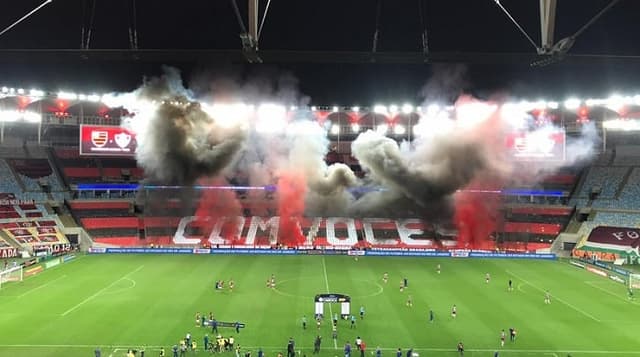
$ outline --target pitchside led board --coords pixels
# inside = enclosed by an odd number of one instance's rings
[[[80,125],[80,155],[102,156],[123,157],[134,157],[137,146],[136,134],[118,126]]]
[[[550,131],[542,130],[533,132],[520,132],[508,134],[506,140],[506,146],[512,158],[518,161],[564,161],[566,152],[566,136],[564,130],[554,130]]]

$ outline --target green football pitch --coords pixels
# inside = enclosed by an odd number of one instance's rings
[[[124,356],[127,348],[146,346],[146,356],[157,356],[159,346],[167,347],[167,356],[173,356],[169,348],[189,331],[201,348],[204,335],[212,331],[195,325],[194,313],[213,313],[218,321],[241,322],[247,325],[238,335],[233,328],[218,328],[223,336],[233,335],[243,352],[250,351],[256,357],[258,348],[262,348],[267,357],[286,352],[287,340],[292,337],[301,356],[312,356],[313,340],[319,333],[322,337],[321,356],[343,356],[343,345],[359,336],[367,343],[367,357],[379,346],[383,356],[394,356],[398,347],[402,348],[404,357],[409,347],[421,356],[456,356],[456,343],[464,342],[466,356],[493,356],[496,350],[503,356],[640,356],[640,302],[628,300],[624,286],[558,261],[362,257],[358,260],[345,256],[188,256],[152,255],[96,255],[82,257],[16,283],[5,284],[0,291],[0,356],[92,356],[95,348],[100,346],[103,356]],[[328,317],[317,330],[314,319],[314,294],[327,292],[347,294],[352,298],[351,310],[356,316],[361,305],[367,310],[364,319],[358,318],[354,329],[343,319],[338,324],[338,339],[334,342]],[[500,347],[500,330],[517,329],[517,340]],[[214,291],[214,280],[235,280],[235,291]],[[275,273],[277,285],[275,289],[266,288],[266,280]],[[326,304],[324,313],[339,312],[339,306]],[[553,297],[550,305],[544,304],[544,292],[547,288]],[[408,278],[408,288],[400,292],[400,279]],[[302,329],[301,318],[306,315],[309,321],[307,329]],[[459,311],[454,320],[450,313],[454,303]],[[429,323],[428,310],[435,312],[435,322]],[[413,299],[413,307],[405,306],[409,294]],[[389,273],[389,283],[382,282],[383,272]],[[513,279],[513,292],[507,289],[508,279]],[[491,283],[485,283],[485,273],[491,273]],[[436,264],[441,264],[441,275],[436,272]],[[205,355],[200,350],[186,355]]]

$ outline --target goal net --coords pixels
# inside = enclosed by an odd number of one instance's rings
[[[22,281],[23,279],[23,267],[21,266],[16,266],[18,267],[13,267],[3,271],[0,271],[0,288],[5,284],[8,282],[13,282]]]
[[[629,277],[628,284],[629,282],[628,287],[631,289],[640,289],[640,274],[630,274]]]

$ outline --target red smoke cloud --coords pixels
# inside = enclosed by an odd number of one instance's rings
[[[280,217],[279,226],[279,242],[286,246],[296,246],[304,243],[306,239],[302,232],[300,224],[305,208],[304,200],[306,191],[306,181],[302,173],[290,171],[284,171],[280,173],[277,190],[278,198],[278,209]]]
[[[207,239],[217,223],[223,222],[220,234],[227,244],[233,244],[240,235],[235,217],[242,216],[242,207],[236,196],[236,191],[225,189],[203,189],[201,193],[197,208],[195,213],[196,219],[193,226],[199,226],[203,235]],[[228,186],[228,184],[224,179],[218,178],[209,178],[200,180],[199,185],[208,186]],[[222,221],[221,217],[228,217]]]
[[[495,242],[492,238],[499,227],[502,219],[500,209],[502,197],[500,193],[484,192],[477,191],[498,191],[502,189],[499,179],[477,179],[472,182],[460,192],[456,193],[454,198],[455,206],[454,223],[456,224],[458,231],[457,247],[461,249],[485,249],[490,250],[496,247]]]

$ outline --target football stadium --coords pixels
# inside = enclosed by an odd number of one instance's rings
[[[306,357],[535,356],[640,356],[640,180],[640,93],[553,97],[479,96],[461,91],[451,98],[352,105],[323,105],[297,95],[267,95],[248,85],[223,96],[190,86],[178,70],[169,66],[128,91],[74,90],[66,84],[42,87],[0,82],[0,357],[61,356],[129,357],[164,356]],[[257,46],[257,14],[263,12],[261,31],[271,2],[248,1],[250,28],[246,30],[236,1],[231,1],[242,27],[242,58],[251,63],[263,62]],[[544,36],[538,52],[547,64],[563,60],[572,44]],[[540,0],[540,17],[554,22],[556,1]],[[135,19],[129,30],[133,53],[138,50]],[[52,1],[47,1],[0,33],[8,31]],[[495,4],[523,31],[498,0]],[[615,0],[592,19],[592,23],[615,4]],[[83,50],[90,50],[83,24]]]

